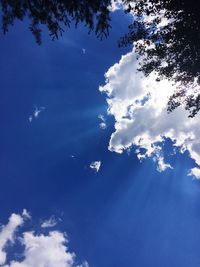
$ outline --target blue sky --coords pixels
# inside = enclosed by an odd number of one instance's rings
[[[108,148],[115,126],[116,114],[107,115],[106,95],[99,92],[99,86],[105,84],[104,75],[110,67],[120,60],[121,56],[131,52],[132,48],[117,48],[117,41],[125,32],[128,22],[119,11],[113,14],[113,27],[108,40],[100,41],[92,34],[88,35],[86,29],[81,26],[77,29],[69,29],[60,40],[53,42],[44,33],[42,46],[36,45],[31,34],[24,23],[20,23],[11,28],[6,36],[1,36],[0,49],[1,53],[0,68],[0,100],[1,128],[0,135],[1,159],[0,164],[1,176],[0,199],[1,204],[0,221],[5,226],[12,213],[20,214],[25,208],[32,216],[24,227],[37,233],[47,234],[49,230],[41,228],[41,223],[54,215],[57,221],[56,230],[62,233],[66,232],[69,240],[68,249],[76,253],[77,264],[86,261],[90,267],[119,267],[124,266],[151,267],[196,267],[200,265],[199,245],[200,239],[199,221],[200,185],[199,180],[188,176],[188,170],[196,166],[188,151],[169,157],[172,145],[168,140],[162,150],[173,169],[167,168],[163,173],[156,170],[155,155],[139,162],[134,149],[120,154],[116,152],[119,139],[113,139],[112,152]],[[16,253],[20,251],[19,245],[8,248],[8,259],[15,259]],[[88,166],[94,161],[101,161],[100,171],[96,172]],[[99,124],[101,120],[97,117],[101,114],[106,118],[107,129],[100,129]],[[34,109],[44,107],[36,118],[34,115]],[[32,115],[32,122],[28,121]],[[121,141],[120,145],[126,145]]]

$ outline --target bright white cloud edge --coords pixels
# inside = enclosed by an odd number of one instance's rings
[[[166,80],[156,81],[156,73],[152,73],[149,77],[145,77],[142,73],[137,71],[138,67],[138,62],[135,51],[134,50],[121,57],[120,61],[112,66],[105,74],[106,81],[104,86],[100,86],[99,90],[107,94],[108,114],[114,116],[115,120],[115,131],[112,133],[109,144],[109,150],[121,153],[126,150],[134,147],[138,158],[141,160],[148,157],[152,157],[157,163],[157,170],[162,171],[173,167],[165,161],[161,145],[168,137],[173,142],[174,146],[180,148],[180,152],[188,151],[191,157],[198,166],[190,171],[195,178],[200,178],[200,142],[199,138],[200,134],[200,114],[197,114],[193,119],[188,118],[188,112],[181,106],[171,113],[167,114],[167,106],[168,100],[174,91],[175,87],[170,81]]]
[[[32,231],[22,233],[22,238],[18,239],[24,247],[23,260],[19,261],[13,260],[7,263],[7,254],[6,250],[9,242],[14,243],[16,240],[16,233],[19,227],[22,227],[26,220],[31,218],[29,214],[25,209],[21,214],[16,214],[14,213],[11,215],[7,224],[1,227],[0,234],[0,266],[5,267],[36,267],[34,266],[43,267],[90,267],[86,261],[79,265],[75,264],[75,253],[69,252],[67,244],[68,244],[68,240],[66,234],[59,231],[51,231],[47,234],[37,234]]]

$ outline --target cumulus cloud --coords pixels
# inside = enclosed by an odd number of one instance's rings
[[[171,113],[167,114],[167,104],[169,98],[175,90],[175,85],[171,82],[167,80],[157,81],[156,73],[152,73],[149,77],[144,77],[142,73],[137,71],[139,64],[134,49],[133,51],[121,57],[120,61],[112,66],[105,74],[106,81],[104,86],[100,86],[99,90],[107,94],[108,114],[114,116],[115,120],[115,131],[112,133],[109,144],[109,150],[119,153],[131,148],[134,149],[139,159],[142,160],[148,157],[152,157],[157,163],[157,169],[162,172],[168,168],[172,168],[171,164],[165,162],[165,158],[163,154],[162,145],[166,139],[170,139],[173,143],[174,147],[180,148],[179,151],[183,152],[187,150],[198,166],[200,166],[200,141],[198,137],[200,136],[200,113],[194,118],[190,119],[186,110],[181,106]],[[197,177],[197,168],[191,172]]]
[[[96,172],[98,172],[100,169],[101,165],[101,161],[93,161],[95,162],[91,162],[90,167],[92,169]]]
[[[44,266],[53,267],[69,267],[73,266],[74,258],[74,253],[68,252],[65,244],[66,240],[65,236],[61,233],[57,231],[52,231],[47,235],[42,234],[38,235],[33,232],[26,232],[23,234],[22,243],[25,247],[25,253],[24,251],[25,259],[21,262],[13,261],[5,267],[33,267],[37,266],[46,267]]]
[[[12,214],[7,225],[2,226],[0,234],[0,265],[3,267],[36,267],[34,266],[43,267],[90,267],[86,261],[79,265],[75,264],[75,253],[69,252],[67,244],[68,244],[68,240],[66,234],[59,231],[51,231],[47,234],[37,234],[33,231],[26,231],[22,233],[22,237],[17,240],[20,240],[21,244],[24,248],[23,256],[23,260],[19,261],[14,260],[10,260],[10,262],[6,262],[6,258],[7,254],[6,250],[9,240],[13,243],[16,241],[16,237],[14,237],[14,233],[16,232],[17,228],[23,224],[25,220],[29,214],[25,209],[21,215],[17,214]]]

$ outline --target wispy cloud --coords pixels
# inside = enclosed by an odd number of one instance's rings
[[[51,216],[49,219],[44,221],[41,225],[42,228],[51,228],[57,225],[57,221],[54,216]]]
[[[39,114],[47,108],[43,107],[38,107],[36,106],[33,112],[29,117],[29,122],[33,122],[31,121],[35,118],[38,118]]]
[[[107,128],[106,120],[104,116],[101,114],[99,114],[98,117],[101,121],[99,124],[99,127],[104,130],[105,129]]]

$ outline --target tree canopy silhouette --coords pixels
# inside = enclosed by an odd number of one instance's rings
[[[194,0],[122,0],[125,12],[133,14],[134,18],[133,22],[129,27],[128,33],[121,38],[119,44],[125,46],[134,43],[135,50],[143,59],[139,69],[146,75],[149,75],[152,71],[156,71],[158,75],[158,80],[164,78],[174,81],[177,85],[177,90],[169,99],[168,111],[171,111],[183,103],[189,111],[191,117],[195,116],[200,109],[200,15],[200,3]],[[88,28],[89,32],[94,31],[99,38],[108,37],[111,26],[110,10],[111,0],[6,0],[0,0],[2,23],[2,29],[5,34],[8,30],[9,26],[13,25],[17,19],[22,20],[27,17],[29,21],[29,27],[35,38],[37,43],[41,44],[42,25],[46,26],[52,39],[58,39],[62,34],[65,28],[70,26],[73,22],[76,26],[81,22],[85,24]]]
[[[96,35],[101,38],[108,35],[109,30],[110,26],[110,16],[109,7],[111,3],[111,0],[33,0],[0,0],[1,11],[2,19],[2,29],[5,34],[8,30],[9,26],[13,25],[16,20],[22,20],[27,17],[29,21],[29,27],[35,38],[37,43],[41,44],[42,25],[46,26],[52,39],[57,39],[61,36],[64,31],[64,27],[69,27],[73,23],[77,26],[80,22],[84,23],[88,27],[89,31],[95,31]]]
[[[190,112],[189,118],[195,116],[200,109],[200,23],[200,4],[198,1],[190,0],[139,0],[137,1],[130,1],[126,12],[132,12],[134,15],[134,21],[129,27],[129,32],[120,41],[120,45],[126,45],[134,43],[136,51],[143,58],[140,70],[149,75],[152,71],[156,71],[158,75],[158,79],[166,78],[175,82],[177,86],[177,91],[170,97],[169,102],[168,111],[172,111],[182,103]]]

